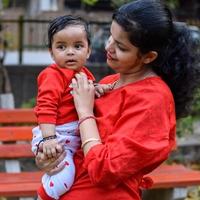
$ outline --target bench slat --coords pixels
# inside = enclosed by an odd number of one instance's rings
[[[200,185],[200,171],[190,170],[192,169],[187,168],[182,165],[161,165],[160,167],[155,170],[151,173],[148,175],[153,179],[154,183],[153,188],[161,188],[180,187],[185,187],[189,186]]]
[[[1,160],[3,158],[9,158],[7,159],[16,158],[29,158],[34,156],[31,150],[31,145],[29,144],[3,144],[5,145],[0,145],[0,156]]]
[[[23,126],[19,127],[15,126],[8,126],[4,127],[0,127],[0,141],[6,142],[11,141],[30,141],[32,138],[32,132],[33,126]]]
[[[40,183],[31,183],[31,182],[29,183],[19,184],[15,183],[7,185],[1,185],[0,183],[0,196],[7,197],[28,197],[37,196],[37,192],[36,192],[39,187]]]
[[[33,111],[33,109],[1,109],[0,112],[0,123],[8,124],[9,123],[36,123],[36,119],[35,115]]]
[[[31,171],[33,172],[28,172],[12,173],[1,172],[0,175],[1,184],[5,184],[18,183],[23,184],[21,183],[26,183],[30,182],[39,183],[40,181],[41,175],[45,173],[41,171]]]
[[[28,126],[27,124],[36,124],[36,118],[34,114],[33,109],[12,109],[14,110],[0,109],[0,124],[5,124],[5,126],[0,128],[0,141],[6,142],[13,141],[31,141],[32,137],[32,126]],[[38,171],[36,172],[28,172],[12,173],[4,172],[0,173],[0,196],[9,197],[23,197],[36,196],[36,191],[41,183],[41,177],[43,172]],[[200,171],[191,170],[187,168],[182,165],[178,165],[162,165],[154,171],[146,176],[151,176],[154,182],[153,189],[160,188],[187,187],[188,186],[200,185]],[[0,159],[5,159],[32,158],[34,156],[31,150],[31,143],[23,143],[11,144],[5,143],[0,145]],[[19,123],[23,124],[23,126],[18,126]],[[13,126],[9,125],[13,123]]]
[[[181,165],[174,165],[168,166],[166,165],[162,165],[157,169],[149,175],[153,180],[154,182],[153,189],[160,188],[161,188],[184,187],[198,185],[200,184],[200,172],[198,171],[191,170]],[[22,172],[20,173],[0,173],[0,181],[1,179],[0,188],[0,195],[7,196],[29,196],[36,195],[36,191],[40,185],[41,183],[41,177],[43,173],[44,172]],[[178,174],[176,173],[179,172]]]

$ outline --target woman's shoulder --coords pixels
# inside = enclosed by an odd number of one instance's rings
[[[103,78],[98,82],[102,84],[107,84],[112,83],[119,79],[119,74],[113,74],[109,75]]]
[[[154,103],[156,104],[160,102],[166,102],[171,103],[175,100],[173,100],[173,96],[171,91],[167,84],[159,77],[150,77],[132,84],[130,84],[123,88],[121,92],[125,94],[127,98],[129,96],[130,96],[132,100],[130,101],[135,101],[140,102],[144,101],[147,103]]]

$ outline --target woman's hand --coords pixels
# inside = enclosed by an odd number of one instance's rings
[[[93,83],[93,81],[87,79],[87,76],[83,73],[82,72],[80,73],[75,75],[76,79],[74,77],[72,80],[72,84],[71,84],[73,89],[72,93],[74,98],[74,102],[79,118],[85,117],[86,116],[93,115],[94,100],[95,94],[95,89]]]
[[[64,162],[62,165],[61,163],[64,158],[65,158],[66,154],[64,150],[60,144],[60,148],[57,149],[58,152],[56,157],[50,158],[47,157],[42,151],[42,146],[40,146],[38,153],[36,156],[35,160],[37,167],[43,171],[45,171],[47,174],[52,175],[60,171],[64,168]]]
[[[108,92],[112,90],[113,88],[113,84],[95,84],[95,96],[99,98],[100,97],[104,95]]]

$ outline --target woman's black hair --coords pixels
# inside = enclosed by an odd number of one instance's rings
[[[60,16],[56,18],[51,21],[50,21],[48,29],[48,47],[51,48],[52,48],[52,42],[54,34],[62,30],[66,27],[70,25],[80,25],[84,27],[86,34],[89,46],[90,44],[90,35],[89,26],[87,22],[80,17],[76,16],[66,15],[62,16]]]
[[[135,46],[139,48],[141,53],[144,54],[150,51],[155,51],[159,54],[156,60],[149,64],[149,65],[169,86],[173,94],[175,102],[177,119],[178,118],[186,116],[189,112],[191,107],[190,106],[194,96],[194,93],[200,85],[200,57],[197,50],[193,44],[195,44],[191,36],[191,32],[187,26],[183,23],[173,22],[170,10],[158,0],[138,0],[124,5],[117,10],[113,15],[113,19],[128,33],[130,42]]]

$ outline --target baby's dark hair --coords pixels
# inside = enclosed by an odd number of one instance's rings
[[[135,46],[139,48],[141,53],[144,54],[150,51],[155,51],[159,54],[156,60],[149,64],[149,65],[169,86],[173,94],[175,102],[177,119],[178,118],[186,116],[189,112],[191,107],[190,106],[194,96],[194,93],[200,85],[200,58],[199,51],[196,50],[197,45],[194,46],[194,41],[191,36],[191,32],[187,26],[183,23],[173,22],[170,10],[159,0],[138,0],[124,5],[117,10],[113,15],[113,19],[128,33],[130,42]]]
[[[51,48],[52,48],[52,44],[53,36],[58,32],[62,30],[66,27],[72,25],[80,25],[84,27],[86,34],[89,46],[90,44],[90,35],[89,26],[87,22],[82,18],[78,16],[66,15],[62,16],[60,16],[56,18],[51,21],[50,21],[48,29],[48,47]]]

